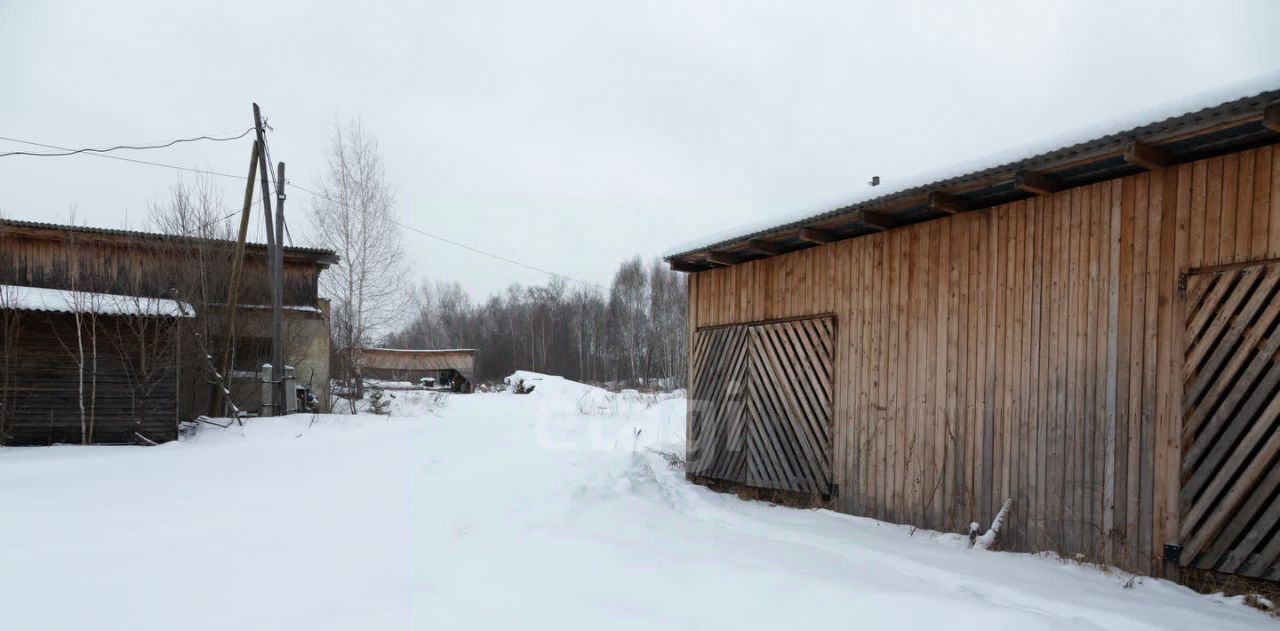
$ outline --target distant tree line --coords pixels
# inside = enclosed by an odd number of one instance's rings
[[[340,262],[321,276],[321,293],[332,300],[333,374],[349,392],[357,389],[354,349],[375,345],[417,349],[476,348],[475,378],[480,381],[499,381],[519,368],[553,374],[581,381],[684,386],[686,369],[686,279],[656,260],[646,265],[639,256],[621,263],[609,288],[574,284],[558,278],[545,285],[528,287],[513,285],[481,302],[475,302],[458,283],[425,282],[414,294],[406,323],[402,280],[406,267],[393,188],[388,184],[376,141],[356,121],[336,126],[328,155],[328,169],[315,185],[320,193],[309,206],[315,241],[339,254]]]
[[[474,302],[458,283],[424,282],[415,297],[415,315],[408,325],[388,337],[385,345],[395,348],[437,349],[446,348],[476,348],[476,379],[497,382],[518,368],[559,375],[578,381],[684,387],[687,369],[687,299],[685,278],[656,260],[647,265],[638,256],[621,263],[608,290],[587,285],[573,286],[559,277],[545,285],[527,287],[516,284],[482,302]]]

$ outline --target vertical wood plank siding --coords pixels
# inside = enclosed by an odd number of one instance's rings
[[[208,285],[214,293],[204,302],[219,303],[224,301],[234,242],[228,242],[196,248],[181,242],[120,236],[76,235],[72,238],[60,231],[45,231],[32,235],[30,230],[0,223],[0,284],[7,284],[170,298],[176,278],[191,273],[198,256],[206,257]],[[284,269],[285,282],[284,299],[287,305],[317,306],[318,279],[322,266],[302,255],[296,260],[287,256]],[[240,296],[241,304],[270,304],[270,288],[266,281],[266,258],[260,245],[246,249]],[[73,284],[71,269],[79,270]]]
[[[1141,572],[1161,573],[1162,544],[1179,542],[1186,301],[1181,275],[1200,268],[1280,258],[1280,160],[1275,145],[1117,179],[929,222],[690,275],[689,329],[832,313],[837,319],[833,453],[837,504],[842,511],[948,531],[966,531],[971,521],[988,524],[1006,497],[1014,501],[1003,536],[1012,548],[1078,554]]]

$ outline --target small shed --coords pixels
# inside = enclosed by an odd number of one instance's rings
[[[473,389],[475,349],[409,349],[363,348],[356,351],[356,361],[361,378],[398,382],[420,383],[426,378],[441,387],[446,387],[455,392],[469,393]]]
[[[1011,508],[999,537],[1007,550],[1044,551],[1179,579],[1206,572],[1280,581],[1280,143],[1280,86],[1269,85],[1165,108],[1171,118],[1120,121],[1074,145],[1035,148],[1009,161],[932,178],[890,179],[842,207],[695,241],[668,252],[670,266],[689,273],[690,389],[687,472],[697,482],[764,489],[853,514],[944,531],[966,532],[971,522],[989,524],[1008,500]]]
[[[178,355],[180,320],[194,316],[190,306],[173,300],[0,284],[0,444],[29,445],[64,443],[160,443],[178,438]]]

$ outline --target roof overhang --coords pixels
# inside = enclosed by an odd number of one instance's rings
[[[685,248],[663,257],[675,271],[695,272],[727,266],[967,212],[1133,174],[1280,142],[1280,88],[1118,132],[997,166],[912,187],[797,220]]]
[[[65,241],[73,238],[88,242],[110,244],[147,245],[156,247],[167,246],[188,247],[209,246],[231,250],[237,245],[235,241],[129,230],[60,224],[10,219],[0,219],[0,231],[10,235],[50,241]],[[324,268],[338,263],[340,259],[336,253],[328,249],[289,246],[284,248],[284,258],[287,262],[313,264]],[[267,247],[263,243],[246,243],[246,251],[264,255]]]
[[[401,349],[379,348],[346,348],[346,352],[354,351],[356,364],[362,369],[405,371],[455,370],[469,380],[473,379],[475,349]]]

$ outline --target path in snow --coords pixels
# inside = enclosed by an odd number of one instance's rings
[[[419,393],[396,393],[397,418],[324,416],[255,421],[243,429],[203,429],[196,438],[158,448],[0,448],[0,626],[9,629],[409,629],[446,628],[649,629],[778,628],[820,624],[857,629],[1188,629],[1275,629],[1276,621],[1234,602],[1221,602],[1169,583],[1148,579],[1127,590],[1124,577],[1028,555],[968,550],[958,537],[933,535],[825,511],[797,510],[738,500],[688,484],[653,449],[682,449],[684,401],[617,396],[558,379],[527,375],[539,384],[533,395],[489,394],[454,396],[429,412]]]

